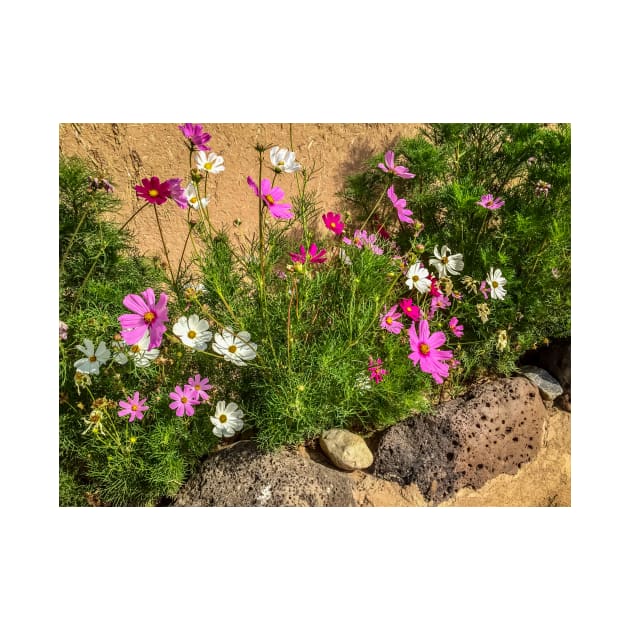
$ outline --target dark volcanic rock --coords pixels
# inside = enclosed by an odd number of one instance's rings
[[[515,473],[522,464],[533,459],[539,449],[546,412],[536,386],[522,376],[483,383],[472,388],[465,397],[452,400],[440,406],[434,413],[415,416],[385,431],[375,452],[374,475],[406,485],[415,482],[427,499],[434,502],[443,501],[462,487],[479,488],[490,479],[502,473]]]
[[[257,506],[355,506],[350,479],[347,474],[327,467],[286,449],[271,453],[264,453],[258,450],[253,442],[242,441],[211,456],[203,463],[201,468],[181,489],[174,502],[173,506],[232,506],[236,507]]]

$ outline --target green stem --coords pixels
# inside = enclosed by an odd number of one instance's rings
[[[383,190],[377,201],[360,228],[360,230],[363,230],[374,213],[380,204],[389,186],[386,186]]]
[[[157,210],[157,207],[154,203],[154,210],[157,223],[162,243],[168,266],[171,276],[173,286],[174,290],[176,286],[176,280],[173,272],[168,254],[168,250],[166,244],[161,224]]]

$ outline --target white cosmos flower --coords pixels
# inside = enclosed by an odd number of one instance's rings
[[[173,333],[178,336],[185,345],[195,349],[205,351],[212,338],[212,333],[208,332],[209,326],[208,320],[200,319],[198,315],[194,314],[187,317],[181,316],[173,326]]]
[[[150,339],[150,334],[148,329],[145,334],[136,344],[129,346],[127,350],[135,365],[139,367],[146,367],[159,356],[160,352],[158,348],[155,348],[148,350]]]
[[[203,151],[197,152],[196,158],[197,170],[215,174],[225,170],[223,157],[219,156],[214,153],[207,153]]]
[[[270,158],[274,168],[282,172],[288,173],[292,173],[301,169],[301,165],[295,161],[295,153],[283,148],[282,149],[278,146],[274,146],[270,152]]]
[[[451,251],[447,246],[443,246],[440,253],[436,244],[434,251],[434,258],[430,258],[429,263],[437,269],[440,278],[445,277],[449,274],[458,275],[464,267],[463,256],[461,253],[451,255]]]
[[[213,350],[219,354],[223,355],[224,359],[233,363],[238,366],[242,366],[246,365],[245,361],[254,359],[256,356],[257,343],[250,342],[250,333],[246,331],[242,331],[235,335],[230,327],[226,327],[221,333],[215,333],[212,345]]]
[[[95,351],[93,342],[89,339],[84,339],[84,346],[78,345],[77,349],[87,356],[78,360],[73,364],[76,370],[84,374],[99,374],[100,366],[110,359],[111,353],[102,340]]]
[[[230,437],[234,435],[236,431],[240,431],[244,425],[242,418],[244,413],[233,401],[226,405],[225,401],[218,401],[214,416],[211,417],[211,421],[214,425],[213,432],[217,437]]]
[[[486,280],[490,288],[491,296],[492,299],[498,299],[503,300],[506,294],[506,290],[503,288],[506,283],[506,279],[502,275],[500,268],[495,269],[491,267]]]
[[[431,280],[428,279],[429,271],[419,263],[414,263],[409,269],[406,275],[407,279],[404,283],[410,288],[416,288],[421,293],[425,293],[429,291],[431,287]]]
[[[191,206],[195,209],[199,209],[201,203],[202,208],[206,208],[208,204],[208,200],[205,198],[198,199],[197,192],[194,182],[190,182],[184,191],[189,204]]]

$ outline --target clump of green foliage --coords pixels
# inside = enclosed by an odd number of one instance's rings
[[[569,124],[431,124],[422,129],[416,137],[401,140],[395,150],[417,177],[397,184],[397,194],[407,199],[407,205],[424,227],[421,236],[406,243],[415,251],[425,251],[421,258],[426,262],[436,246],[447,245],[452,251],[464,253],[465,268],[460,276],[452,278],[457,289],[472,299],[462,301],[458,307],[458,317],[467,323],[458,356],[463,366],[462,379],[476,378],[485,371],[507,374],[513,371],[519,357],[528,349],[571,334],[570,305],[570,249],[571,241],[570,174],[571,141]],[[359,216],[366,216],[382,188],[384,174],[374,167],[383,157],[375,156],[370,168],[349,178],[343,195]],[[476,308],[479,303],[479,287],[491,267],[499,267],[507,281],[507,295],[501,303],[490,300],[486,303],[490,310],[487,321],[482,321]],[[487,193],[506,202],[499,209],[490,210],[476,203]],[[475,281],[467,285],[461,281],[465,275]]]

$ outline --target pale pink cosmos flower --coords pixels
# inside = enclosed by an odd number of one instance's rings
[[[452,359],[453,355],[452,351],[438,349],[447,341],[444,333],[440,331],[430,334],[429,326],[427,320],[422,320],[419,324],[418,333],[413,322],[409,330],[409,341],[412,352],[408,356],[416,366],[420,363],[420,369],[425,372],[430,374],[438,384],[443,383],[444,378],[448,377],[449,367],[444,361]]]
[[[377,164],[379,168],[386,173],[391,173],[401,178],[406,179],[414,178],[415,174],[410,173],[407,167],[394,165],[394,152],[390,150],[385,153],[384,158],[385,164],[381,163]]]
[[[463,325],[458,324],[458,318],[453,317],[449,321],[449,326],[454,336],[458,337],[462,337],[464,333],[464,329]]]
[[[445,310],[451,305],[450,301],[446,295],[442,295],[432,297],[431,306],[427,317],[430,321],[438,310]]]
[[[133,345],[142,339],[146,332],[149,332],[150,338],[147,351],[160,346],[163,334],[166,330],[165,324],[168,320],[168,311],[167,306],[168,296],[162,292],[156,305],[155,294],[152,288],[147,288],[141,295],[129,294],[123,299],[123,305],[135,314],[125,314],[118,317],[122,328],[121,335],[127,345]]]
[[[317,252],[317,246],[315,243],[311,243],[307,252],[303,244],[300,247],[299,253],[294,253],[290,252],[289,255],[294,262],[298,262],[304,264],[308,263],[319,264],[324,263],[326,260],[325,255],[327,250],[323,249]]]
[[[475,202],[476,204],[486,208],[490,210],[494,210],[502,207],[506,202],[499,197],[498,196],[496,200],[492,194],[486,194],[481,197],[480,201]]]
[[[383,379],[384,376],[388,373],[385,369],[381,367],[383,361],[378,357],[375,362],[370,355],[368,368],[370,372],[370,379],[375,381],[376,383],[380,383]]]
[[[403,330],[403,325],[400,320],[403,314],[397,311],[398,305],[396,304],[388,310],[380,319],[380,327],[394,334],[398,334]]]
[[[198,398],[202,400],[207,400],[210,398],[206,392],[211,390],[215,387],[209,383],[209,378],[201,378],[200,374],[196,374],[195,376],[188,379],[188,384],[196,393]]]
[[[485,279],[480,284],[479,289],[483,296],[485,300],[487,300],[489,296],[490,290]]]
[[[170,197],[179,207],[183,209],[187,209],[188,205],[188,199],[186,193],[184,189],[181,185],[181,178],[172,178],[165,181],[164,184],[169,188]]]
[[[67,340],[68,326],[65,322],[59,320],[59,339],[62,340]]]
[[[354,234],[352,239],[345,237],[341,240],[348,245],[353,245],[361,250],[364,246],[370,248],[375,254],[379,255],[383,254],[383,249],[377,245],[377,234],[372,234],[368,235],[365,230],[355,230]]]
[[[203,127],[199,124],[186,123],[183,125],[179,125],[178,127],[182,134],[191,141],[193,149],[201,151],[211,151],[211,148],[206,144],[211,140],[211,135],[206,132],[203,132]]]
[[[399,304],[403,312],[414,321],[418,321],[422,315],[422,312],[418,306],[413,303],[411,298],[402,298]]]
[[[397,197],[394,191],[394,187],[392,184],[387,191],[387,195],[392,203],[394,207],[397,211],[399,220],[406,223],[412,223],[415,221],[411,218],[413,212],[406,207],[406,200],[402,198]]]
[[[118,413],[119,418],[129,414],[129,422],[132,422],[137,419],[142,420],[144,413],[149,407],[145,405],[147,398],[140,400],[139,392],[136,391],[132,397],[127,397],[127,401],[120,400],[118,405],[122,408]]]
[[[265,178],[261,181],[260,190],[252,178],[248,176],[247,182],[257,196],[262,199],[267,206],[272,216],[277,219],[289,220],[293,218],[294,214],[290,211],[292,207],[291,204],[279,203],[284,198],[284,191],[279,187],[273,187],[269,179]]]
[[[333,232],[337,235],[339,235],[343,232],[344,224],[341,220],[341,215],[333,212],[329,212],[321,216],[324,222],[327,229]]]
[[[194,406],[200,404],[199,401],[196,390],[189,385],[184,385],[183,390],[178,384],[174,391],[169,393],[169,397],[175,401],[169,404],[169,408],[175,410],[176,416],[180,417],[184,415],[190,416],[194,415]]]

